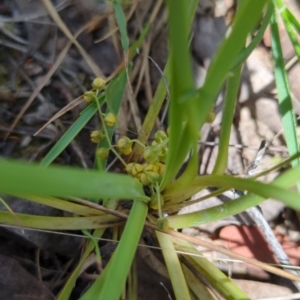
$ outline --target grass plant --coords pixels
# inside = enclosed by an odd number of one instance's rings
[[[137,47],[142,47],[155,16],[151,15],[138,40],[130,45],[126,25],[125,3],[115,1],[113,6],[123,48],[124,64],[105,86],[98,87],[95,83],[91,90],[82,97],[91,102],[39,164],[0,159],[0,193],[20,197],[72,213],[72,217],[53,217],[26,215],[0,210],[0,222],[16,226],[35,228],[67,230],[90,230],[87,234],[90,238],[80,260],[62,288],[58,300],[68,300],[83,264],[96,247],[95,242],[109,227],[119,238],[118,246],[102,273],[79,299],[119,299],[124,290],[141,234],[145,224],[154,228],[163,253],[176,299],[191,299],[200,298],[204,292],[212,299],[216,299],[178,257],[175,250],[190,253],[197,253],[193,245],[181,239],[172,237],[167,232],[171,229],[180,229],[218,220],[243,211],[271,197],[279,200],[290,207],[300,211],[300,193],[289,188],[300,182],[298,157],[294,156],[291,168],[270,183],[262,183],[252,179],[242,179],[224,174],[227,164],[230,130],[235,110],[243,63],[261,40],[267,25],[271,24],[272,38],[272,50],[279,104],[287,146],[291,156],[299,152],[295,118],[278,32],[278,16],[282,16],[299,59],[299,42],[295,37],[300,31],[300,24],[290,11],[284,8],[281,0],[245,0],[240,3],[230,31],[221,44],[210,66],[203,86],[197,90],[194,83],[189,45],[192,21],[198,4],[196,0],[187,1],[181,0],[177,1],[167,0],[169,52],[168,62],[163,73],[170,86],[170,93],[168,119],[169,131],[154,130],[155,140],[150,144],[148,140],[161,109],[167,92],[164,79],[160,81],[137,140],[125,139],[117,145],[111,145],[116,124],[105,124],[105,115],[110,113],[117,117],[130,75]],[[53,163],[93,116],[99,114],[104,138],[99,142],[96,157],[96,170],[82,170],[64,166],[56,167]],[[219,150],[212,175],[198,176],[198,134],[213,106],[223,85],[226,91]],[[247,195],[227,203],[201,211],[180,215],[173,214],[195,194],[206,187],[217,187],[223,190],[235,188],[248,191]],[[187,256],[189,263],[195,265],[198,272],[207,279],[216,290],[227,299],[249,299],[247,295],[209,261]],[[120,158],[125,174],[116,174],[106,171],[107,158],[100,155],[99,149],[106,149]],[[129,199],[134,202],[125,219],[123,210],[118,216],[118,200]],[[74,202],[73,198],[82,198],[95,204],[101,203],[115,214],[99,210],[100,205],[96,207]],[[188,156],[190,160],[182,173],[178,175]],[[252,40],[246,47],[246,39],[251,36]],[[162,5],[160,0],[155,10]]]

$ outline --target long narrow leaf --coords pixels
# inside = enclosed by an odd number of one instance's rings
[[[0,159],[0,169],[6,172],[0,172],[0,193],[9,194],[49,196],[71,197],[102,198],[116,198],[114,199],[126,198],[147,201],[148,197],[144,195],[142,185],[134,179],[125,175],[102,173],[104,172],[88,171],[74,168],[62,167],[50,167],[46,168],[33,164],[28,164],[16,161],[12,161]]]
[[[170,135],[169,150],[166,166],[166,171],[161,186],[162,189],[173,179],[180,168],[188,152],[197,141],[198,132],[198,128],[196,124],[197,113],[195,110],[195,98],[191,97],[186,101],[180,101],[180,97],[182,97],[188,93],[192,92],[194,88],[190,53],[188,48],[190,24],[189,20],[192,16],[185,1],[176,1],[168,0],[169,17],[168,21],[169,27],[170,65],[171,71],[171,86],[170,90],[171,94],[170,100],[169,121],[171,131]]]
[[[123,288],[124,288],[126,280],[136,249],[143,227],[147,213],[147,206],[141,202],[135,202],[132,208],[128,219],[120,242],[117,248],[104,272],[107,279],[103,285],[102,276],[101,276],[95,281],[91,287],[80,299],[83,300],[95,299],[104,300],[110,299],[111,300],[115,300],[119,299]]]
[[[281,47],[276,13],[275,10],[273,16],[271,20],[272,46],[272,51],[274,63],[276,85],[278,94],[279,108],[282,120],[285,138],[290,156],[298,152],[299,146],[298,142],[296,129],[297,127],[293,108],[292,101],[290,94],[290,90],[285,69],[285,65],[282,51]],[[295,166],[299,164],[299,159],[292,161],[292,166]]]
[[[125,52],[127,52],[129,47],[129,40],[127,34],[127,24],[125,16],[121,5],[120,2],[116,2],[115,1],[114,6],[115,15],[119,29],[121,36],[122,45]]]
[[[265,199],[271,197],[273,187],[282,188],[280,193],[285,204],[299,211],[300,207],[299,202],[300,196],[297,192],[292,192],[294,199],[290,199],[285,192],[289,193],[288,188],[300,181],[300,167],[298,166],[286,172],[280,176],[270,185],[264,185],[264,187],[256,187],[257,194],[262,195],[258,189],[264,188],[263,197],[251,194],[242,197],[208,209],[188,214],[168,217],[167,220],[170,227],[175,228],[185,228],[207,223],[228,217],[239,213],[246,210],[251,207],[257,205]],[[246,186],[240,186],[243,190]],[[275,194],[274,199],[278,198]],[[247,179],[238,179],[242,181]],[[232,187],[236,187],[234,183]],[[230,187],[228,183],[227,187]],[[251,183],[255,184],[256,182]],[[195,180],[199,180],[199,178]],[[193,191],[191,191],[192,195]]]
[[[87,123],[93,116],[97,111],[97,107],[96,103],[93,103],[86,109],[82,112],[80,116],[64,134],[60,139],[48,153],[41,162],[42,167],[43,166],[47,166],[53,162],[62,152],[71,142],[80,131]],[[103,95],[100,101],[104,101],[104,97]]]
[[[265,32],[266,29],[269,24],[274,10],[274,6],[272,2],[269,3],[269,4],[261,25],[258,31],[253,39],[249,45],[240,53],[236,59],[232,68],[233,69],[234,69],[248,58],[252,52],[261,41]]]
[[[9,224],[15,226],[20,226],[20,222],[23,227],[30,228],[42,229],[53,230],[76,230],[85,229],[106,228],[123,223],[117,217],[110,215],[101,216],[81,217],[59,217],[39,216],[29,215],[16,213],[14,217],[10,212],[0,211],[0,219],[2,224]],[[17,216],[18,220],[15,220]]]
[[[214,168],[213,174],[223,174],[227,168],[228,154],[230,134],[235,110],[235,106],[238,95],[238,93],[242,67],[240,66],[232,71],[232,76],[228,78],[226,89],[224,104],[223,114],[220,134],[220,138],[218,150],[218,154]]]
[[[211,108],[222,86],[225,79],[230,75],[229,73],[235,62],[236,58],[239,54],[242,47],[247,36],[258,22],[261,16],[265,4],[271,1],[267,0],[255,0],[251,1],[244,1],[240,3],[240,7],[235,18],[230,35],[224,40],[217,53],[209,68],[204,85],[199,90],[199,97],[198,110],[201,114],[199,112],[198,121],[199,127],[204,123],[206,116]]]
[[[209,281],[211,285],[215,288],[227,299],[249,299],[247,295],[239,288],[221,271],[211,262],[204,257],[199,257],[199,252],[195,249],[193,245],[188,242],[187,241],[172,237],[174,241],[176,249],[183,252],[187,252],[195,255],[187,255],[186,258],[200,273],[203,276]],[[203,295],[197,295],[201,298]]]
[[[180,262],[175,249],[174,245],[170,236],[164,233],[156,231],[156,235],[158,239],[167,267],[172,285],[176,299],[187,299],[185,300],[191,299],[188,287],[181,266]]]
[[[285,27],[293,46],[295,52],[298,58],[299,61],[300,59],[300,47],[297,35],[293,26],[293,25],[290,20],[290,16],[288,13],[282,0],[276,0],[276,4],[279,10],[283,20]]]

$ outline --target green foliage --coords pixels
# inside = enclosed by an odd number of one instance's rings
[[[169,116],[170,135],[161,130],[156,132],[154,144],[147,143],[166,95],[166,85],[161,79],[145,119],[139,139],[135,141],[124,136],[116,147],[112,142],[116,122],[105,123],[103,104],[107,106],[106,115],[117,117],[131,69],[130,65],[135,55],[136,48],[141,47],[151,27],[152,14],[142,30],[140,36],[130,47],[124,8],[121,2],[114,2],[113,7],[125,56],[124,68],[108,84],[99,77],[93,83],[94,89],[84,94],[89,105],[38,165],[0,159],[0,193],[20,196],[29,200],[73,213],[73,217],[63,218],[25,215],[8,212],[0,212],[1,222],[9,224],[35,228],[60,229],[97,229],[93,232],[84,231],[91,239],[75,269],[68,279],[59,296],[59,300],[68,299],[85,260],[96,247],[96,238],[101,237],[107,227],[123,233],[115,252],[102,273],[80,299],[119,299],[125,284],[147,216],[151,222],[166,228],[183,228],[213,221],[238,213],[270,197],[276,198],[294,209],[300,210],[300,197],[298,192],[289,190],[292,185],[300,181],[298,158],[292,164],[293,168],[269,184],[258,182],[253,179],[242,179],[223,175],[227,166],[229,137],[241,76],[242,64],[261,40],[267,25],[271,23],[272,37],[272,49],[279,104],[286,139],[290,155],[298,152],[295,118],[280,44],[275,7],[279,8],[296,53],[299,58],[299,43],[295,37],[300,31],[299,23],[289,10],[283,7],[282,1],[246,0],[240,3],[230,32],[220,46],[208,70],[204,85],[197,90],[194,83],[189,45],[192,21],[199,1],[168,1],[168,36],[170,53],[164,75],[170,85]],[[124,175],[104,172],[107,161],[97,161],[98,170],[83,170],[67,167],[49,166],[62,152],[98,111],[102,129],[94,128],[96,133],[101,131],[101,137],[93,135],[94,142],[98,144],[98,148],[105,149],[105,154],[112,153],[120,160],[128,174]],[[226,82],[226,90],[220,140],[219,152],[212,175],[197,176],[198,160],[197,144],[199,131],[207,118],[221,89]],[[186,278],[196,278],[180,262],[174,250],[196,252],[190,245],[157,231],[157,238],[163,251],[176,299],[189,299],[199,295],[205,286],[198,287]],[[219,187],[222,191],[233,188],[247,190],[249,194],[226,204],[190,214],[166,216],[175,211],[187,200],[198,191],[209,186]],[[207,260],[188,258],[198,271],[227,299],[248,299],[245,295],[223,274]],[[103,205],[113,210],[117,209],[117,201],[126,198],[134,201],[124,228],[120,218],[87,206],[69,201],[74,196],[96,201],[103,200]],[[245,47],[247,37],[252,36],[255,27],[257,31],[250,44]],[[182,174],[176,178],[187,157],[189,161]],[[149,187],[151,198],[146,196],[142,184]]]

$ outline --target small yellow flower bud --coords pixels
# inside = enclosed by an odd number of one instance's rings
[[[106,84],[105,80],[103,78],[99,77],[97,77],[97,79],[96,77],[92,83],[93,88],[99,90],[103,90]]]
[[[149,172],[147,173],[148,177],[148,180],[152,183],[158,182],[160,178],[160,175],[158,173],[154,172]]]
[[[87,91],[86,93],[85,91],[83,98],[85,102],[90,103],[94,101],[95,101],[96,97],[94,92],[92,91]]]
[[[155,141],[159,143],[160,142],[166,139],[167,138],[167,134],[163,131],[162,130],[158,130],[155,134]]]
[[[147,175],[143,173],[141,173],[140,178],[141,183],[144,185],[148,185],[152,182],[150,182]]]
[[[128,174],[132,174],[131,173],[134,166],[134,163],[130,163],[126,165],[126,170]]]
[[[136,163],[135,163],[132,169],[132,175],[135,176],[139,173],[141,173],[143,171],[144,167],[143,165]]]
[[[149,162],[154,162],[158,160],[158,157],[156,149],[153,147],[148,147],[144,150],[143,157],[144,159]]]
[[[157,146],[158,144],[154,139],[151,144],[153,146]]]
[[[155,165],[159,168],[158,173],[161,175],[163,175],[165,170],[165,165],[159,162],[155,163]]]
[[[109,153],[109,149],[101,147],[102,148],[99,148],[96,152],[97,157],[101,160],[106,160],[108,157]]]
[[[117,143],[117,146],[121,151],[131,148],[133,143],[128,137],[123,137],[119,139]]]
[[[206,117],[206,118],[205,122],[208,123],[212,123],[215,119],[216,116],[214,112],[212,111],[210,111]]]
[[[153,164],[149,164],[143,169],[146,171],[152,171],[154,167],[154,165]]]
[[[116,118],[114,114],[112,113],[107,113],[104,119],[105,123],[108,127],[113,127],[116,123]]]
[[[120,153],[124,155],[128,155],[131,154],[132,150],[131,146],[130,148],[122,150],[120,150]]]
[[[163,147],[161,150],[161,151],[158,156],[159,160],[163,162],[167,161],[166,160],[166,157],[168,152],[168,148],[167,147]]]
[[[93,131],[92,131],[90,135],[91,141],[94,143],[100,143],[103,139],[103,133],[101,131],[97,130]]]
[[[167,135],[170,136],[170,127],[168,127],[167,130]]]

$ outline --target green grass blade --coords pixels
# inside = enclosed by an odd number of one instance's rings
[[[230,189],[234,188],[238,190],[245,190],[251,193],[253,193],[266,198],[273,198],[281,201],[288,205],[296,209],[300,209],[300,195],[298,192],[290,190],[280,187],[273,183],[264,183],[252,180],[253,179],[237,178],[225,175],[207,175],[197,177],[189,187],[190,188],[189,193],[193,193],[197,190],[199,186],[214,186],[223,188]],[[297,176],[299,181],[300,178],[300,174]]]
[[[200,112],[198,118],[198,127],[202,126],[208,113],[211,109],[216,98],[222,86],[225,79],[230,75],[230,71],[235,62],[236,58],[239,54],[244,45],[244,42],[247,36],[258,22],[261,16],[265,4],[269,2],[268,0],[254,0],[250,1],[244,1],[240,3],[240,7],[238,11],[232,26],[232,30],[230,34],[223,42],[209,68],[204,85],[199,90],[199,96],[198,111]]]
[[[83,300],[95,299],[104,300],[110,299],[111,300],[118,300],[125,285],[127,276],[134,257],[146,217],[148,208],[143,202],[134,202],[121,239],[115,252],[105,270],[103,273],[107,280],[103,283],[102,275],[95,281],[91,287],[80,299]]]
[[[169,117],[169,122],[171,130],[170,134],[169,149],[166,165],[166,171],[161,186],[162,189],[173,179],[180,168],[185,158],[194,143],[195,145],[198,135],[198,128],[195,123],[197,116],[195,109],[195,97],[187,97],[187,101],[180,100],[181,97],[185,96],[194,90],[194,85],[192,71],[190,52],[188,47],[189,39],[190,24],[189,19],[193,17],[186,2],[182,0],[176,2],[169,0],[167,2],[169,14],[168,22],[169,28],[170,65],[171,71],[171,79]]]
[[[90,105],[81,113],[81,115],[64,134],[60,139],[47,154],[41,162],[40,164],[43,166],[47,166],[53,162],[62,152],[71,142],[80,131],[94,115],[97,111],[97,107],[96,103],[94,103]],[[104,99],[104,96],[101,96],[99,100],[101,104]]]
[[[111,81],[110,82],[106,90],[106,101],[111,112],[113,112],[117,116],[122,102],[124,92],[127,82],[126,73],[124,68],[118,75],[118,76]]]
[[[121,5],[120,2],[115,2],[113,5],[115,13],[115,15],[118,26],[121,36],[121,40],[124,51],[127,52],[129,47],[129,41],[127,33],[127,24],[125,16]]]
[[[170,192],[172,193],[176,193],[181,190],[184,190],[193,180],[197,175],[198,169],[198,156],[197,145],[195,145],[190,159],[186,168],[182,175],[176,180],[168,185],[164,191],[166,193]],[[174,203],[173,200],[172,203]]]
[[[87,216],[96,215],[104,215],[105,213],[99,210],[79,204],[74,203],[66,200],[53,197],[48,197],[42,196],[44,197],[33,196],[32,195],[28,196],[22,197],[36,203],[59,209],[64,211],[79,215]]]
[[[216,300],[216,298],[210,293],[206,284],[205,284],[196,277],[192,271],[182,263],[181,264],[182,270],[183,270],[186,281],[189,287],[194,293],[196,295],[197,299]]]
[[[5,172],[0,172],[0,193],[10,194],[65,197],[70,197],[103,198],[113,198],[117,199],[124,198],[147,201],[148,197],[146,197],[143,191],[142,185],[134,179],[126,175],[114,174],[109,174],[102,172],[92,171],[87,171],[76,168],[60,167],[43,167],[33,164],[28,164],[21,162],[0,159],[0,170],[5,170]]]
[[[292,43],[294,49],[297,56],[298,60],[300,60],[300,47],[299,43],[298,38],[294,30],[293,25],[290,20],[290,15],[288,14],[284,4],[281,0],[276,0],[276,5],[280,13],[282,18],[287,32]]]
[[[289,9],[285,8],[285,13],[287,17],[289,22],[295,29],[298,34],[300,34],[300,24],[296,17],[291,13]]]
[[[288,188],[300,181],[300,167],[298,166],[286,172],[280,176],[271,184],[266,184],[262,187],[259,184],[256,189],[261,196],[253,195],[247,195],[232,201],[207,209],[183,215],[171,216],[167,218],[170,227],[177,229],[195,226],[218,220],[237,214],[249,208],[257,205],[266,198],[273,197],[274,191],[272,191],[273,187],[281,188],[280,195],[281,200],[288,206],[298,210],[300,209],[300,194],[290,191]],[[196,188],[189,190],[190,196],[195,194],[197,189]],[[291,199],[284,193],[291,193],[293,194],[293,199]],[[264,191],[263,194],[258,191],[261,187]],[[256,184],[257,182],[252,181],[252,184]],[[231,185],[230,184],[226,184],[227,188]],[[247,180],[245,179],[241,179],[235,178],[239,180]],[[200,177],[195,180],[199,181]],[[280,197],[274,196],[275,199]],[[236,187],[235,183],[233,186]]]
[[[190,264],[194,266],[199,273],[206,278],[213,287],[226,299],[249,299],[249,297],[239,288],[220,270],[212,263],[204,257],[199,257],[199,251],[195,249],[193,245],[188,242],[184,240],[172,237],[175,245],[176,250],[183,252],[187,252],[195,255],[186,255],[185,257],[189,262]],[[198,297],[202,298],[202,295],[198,295]],[[202,299],[207,299],[206,297]]]
[[[20,222],[23,227],[30,228],[52,230],[76,230],[87,229],[104,228],[108,228],[114,225],[120,225],[123,221],[118,218],[118,217],[110,215],[99,216],[83,217],[57,217],[41,216],[22,214],[16,213],[14,217],[10,212],[1,211],[0,209],[0,219],[2,224],[9,224],[15,226],[20,226]]]
[[[281,115],[285,137],[290,157],[291,156],[298,152],[299,147],[297,137],[296,128],[296,122],[293,108],[292,101],[290,94],[290,90],[285,69],[285,65],[281,47],[276,13],[275,11],[271,19],[272,53],[274,62],[275,78],[278,95],[279,106],[279,110]],[[298,165],[299,159],[292,161],[292,166]]]
[[[239,88],[241,73],[242,65],[232,71],[232,76],[228,78],[227,83],[225,96],[223,113],[222,120],[219,145],[218,150],[218,154],[215,165],[213,170],[213,174],[223,174],[227,168],[229,143],[231,128],[233,120],[235,109],[236,100],[238,96],[238,92]]]
[[[160,245],[164,257],[173,289],[176,299],[187,299],[185,300],[191,299],[188,287],[182,270],[181,265],[173,244],[171,236],[161,232],[156,231],[156,235]]]
[[[269,3],[269,4],[266,12],[260,27],[258,31],[255,36],[251,42],[238,56],[235,61],[233,65],[233,69],[234,69],[239,65],[243,63],[250,55],[252,52],[260,42],[262,39],[265,31],[270,22],[274,9],[273,2]]]

